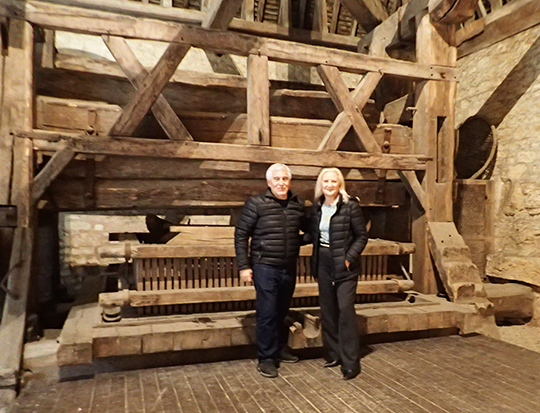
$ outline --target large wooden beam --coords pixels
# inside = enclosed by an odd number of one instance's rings
[[[149,73],[139,61],[127,43],[124,38],[112,36],[102,36],[104,41],[111,53],[115,58],[127,77],[136,89],[142,88]],[[170,139],[177,140],[193,140],[189,132],[185,127],[163,95],[159,94],[155,102],[151,108],[154,115]]]
[[[214,242],[208,242],[205,244],[199,241],[195,246],[187,234],[188,240],[182,244],[144,245],[140,245],[129,243],[122,243],[107,245],[98,248],[99,256],[103,258],[124,258],[128,259],[137,258],[166,258],[170,257],[183,258],[187,258],[195,256],[204,257],[235,257],[234,242],[234,228],[231,229],[228,246],[223,235],[230,231],[228,229],[219,231],[222,236],[220,243]],[[411,243],[406,243],[377,239],[369,239],[362,253],[364,256],[387,255],[408,255],[414,253],[416,247]],[[300,256],[310,256],[312,253],[312,245],[306,245],[301,248],[300,252]]]
[[[438,82],[425,81],[417,84],[415,93],[416,99],[416,110],[413,117],[413,145],[421,150],[425,155],[433,158],[435,162],[430,162],[426,170],[422,183],[425,193],[424,212],[414,204],[413,209],[412,239],[417,247],[417,252],[413,257],[413,278],[420,293],[437,293],[437,286],[432,259],[429,252],[427,233],[427,223],[435,221],[451,223],[453,203],[452,195],[454,143],[454,102],[456,90],[454,86],[438,88]],[[417,37],[417,59],[423,63],[444,64],[455,67],[457,51],[451,44],[455,29],[453,25],[434,26],[428,14],[420,21]]]
[[[416,35],[417,22],[420,17],[428,12],[428,6],[429,0],[412,0],[402,6],[394,13],[361,39],[358,44],[358,51],[364,53],[368,53],[378,56],[385,56],[380,52],[389,47],[396,46],[405,41],[413,40]],[[369,53],[373,47],[377,49],[374,53]]]
[[[16,8],[0,6],[0,12],[14,18],[23,18],[32,23],[43,27],[99,35],[107,34],[125,37],[159,41],[176,42],[220,53],[228,53],[241,55],[258,54],[268,56],[269,60],[291,63],[311,65],[325,64],[336,67],[341,70],[356,73],[362,73],[366,71],[378,71],[382,73],[407,78],[452,81],[456,80],[456,72],[454,68],[432,65],[425,65],[393,59],[373,57],[341,50],[330,50],[320,47],[273,39],[266,39],[229,32],[216,31],[168,22],[167,23],[143,18],[135,19],[131,17],[67,6],[52,5],[41,1],[31,0]]]
[[[247,65],[248,88],[247,91],[247,138],[249,144],[258,145],[270,145],[270,99],[268,69],[268,60],[266,56],[249,55]]]
[[[30,137],[34,139],[34,149],[45,151],[57,150],[66,145],[70,145],[75,152],[92,154],[176,158],[239,161],[244,162],[269,163],[281,162],[293,165],[305,165],[327,167],[366,168],[400,170],[424,170],[429,157],[421,155],[409,155],[373,154],[350,152],[323,151],[296,149],[225,144],[218,144],[195,142],[176,142],[165,140],[126,138],[111,139],[107,137],[101,138],[92,138],[85,136],[71,136],[54,133],[36,132],[17,134],[21,137]]]
[[[122,0],[71,0],[69,5],[85,8],[110,12],[128,16],[148,18],[194,25],[200,25],[207,14],[203,11],[176,7],[167,8],[151,3],[145,4]],[[316,32],[307,30],[295,29],[266,22],[262,23],[256,22],[246,16],[241,19],[234,17],[228,28],[230,30],[262,36],[293,40],[301,42],[321,45],[351,50],[355,50],[358,37]],[[65,0],[51,0],[50,3],[65,4]],[[244,5],[249,2],[245,0]]]
[[[223,30],[226,30],[244,0],[213,0],[200,25],[205,28],[211,28]]]
[[[2,346],[0,353],[0,411],[7,407],[14,397],[19,382],[26,323],[26,312],[32,265],[33,235],[33,211],[31,197],[31,187],[33,159],[32,143],[27,139],[17,139],[14,144],[14,156],[15,160],[14,169],[12,200],[17,205],[18,215],[18,225],[15,231],[7,282],[7,292],[0,327],[0,342]]]
[[[351,14],[365,30],[367,32],[371,31],[388,17],[388,13],[380,0],[341,0],[344,6],[348,9]]]
[[[33,34],[31,25],[19,20],[12,20],[10,24],[7,38],[9,43],[5,45],[6,53],[4,58],[3,77],[0,81],[3,81],[2,89],[3,95],[0,117],[0,204],[9,204],[13,162],[12,158],[13,138],[10,133],[14,128],[28,130],[32,129],[32,115],[33,81],[32,60]]]
[[[429,5],[429,12],[433,20],[446,24],[458,24],[466,21],[473,17],[478,5],[478,0],[430,0]]]
[[[125,306],[140,307],[158,305],[189,304],[194,303],[226,302],[254,300],[256,292],[252,286],[240,286],[236,287],[198,288],[171,290],[141,291],[125,290],[114,293],[100,293],[99,302],[102,307],[120,307]],[[412,280],[393,280],[361,281],[357,284],[356,294],[383,294],[396,293],[410,290],[415,286]],[[297,283],[292,297],[314,297],[319,295],[318,283]]]
[[[457,34],[461,37],[477,35],[460,45],[458,51],[458,57],[462,57],[475,52],[503,40],[520,32],[540,24],[540,3],[536,0],[515,0],[493,11],[484,18],[483,23],[480,27],[475,27],[466,35],[462,32],[467,30],[470,25],[477,25],[476,22],[466,24]],[[483,30],[482,34],[477,34]]]
[[[53,182],[47,194],[62,211],[100,210],[105,209],[133,209],[149,211],[172,208],[184,210],[216,208],[227,211],[241,207],[245,202],[246,196],[258,193],[264,188],[264,170],[255,178],[251,177],[243,179],[232,177],[230,172],[226,178],[198,179],[189,177],[180,179],[153,179],[146,177],[138,179],[96,179],[94,189],[94,205],[85,204],[85,194],[89,192],[84,179],[62,178]],[[367,207],[371,206],[406,207],[410,202],[402,182],[386,182],[384,204],[376,199],[377,181],[348,181],[348,190],[361,198],[361,205]],[[303,199],[312,199],[314,181],[306,179],[295,179],[293,189]]]

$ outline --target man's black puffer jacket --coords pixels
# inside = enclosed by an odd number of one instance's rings
[[[292,265],[296,263],[302,241],[299,231],[305,226],[305,216],[304,205],[297,195],[289,192],[288,206],[284,208],[274,196],[269,188],[266,192],[250,197],[245,203],[235,229],[235,247],[237,262],[239,270],[250,268],[255,264],[264,264],[278,266]],[[251,243],[250,254],[248,257],[248,241],[251,236]]]
[[[348,202],[344,203],[341,194],[335,214],[331,217],[329,233],[330,241],[330,246],[334,267],[334,272],[333,276],[336,281],[340,281],[355,277],[359,275],[361,270],[361,261],[360,256],[368,240],[368,236],[361,208],[356,198],[350,198]],[[313,276],[317,276],[318,263],[319,241],[320,235],[319,226],[321,218],[321,208],[324,201],[324,196],[319,201],[314,204],[311,211],[310,218],[309,231],[310,237],[313,241],[313,254],[311,258],[311,272]],[[348,269],[345,264],[345,260],[349,261],[350,265]]]

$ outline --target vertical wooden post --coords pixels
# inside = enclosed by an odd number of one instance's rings
[[[0,354],[0,409],[10,403],[15,396],[21,361],[25,326],[27,298],[30,280],[33,236],[33,205],[31,197],[31,187],[33,176],[33,143],[27,139],[18,139],[14,142],[11,132],[15,130],[31,130],[33,125],[33,29],[29,23],[18,20],[10,20],[7,54],[4,61],[3,96],[0,119],[0,202],[17,205],[18,225],[15,231],[11,251],[10,268],[7,286],[9,293],[6,297],[0,329],[0,342],[5,343]]]
[[[242,9],[241,13],[242,19],[249,21],[253,21],[255,20],[254,11],[254,0],[245,0],[242,4]]]
[[[42,48],[41,65],[46,68],[54,68],[56,51],[55,46],[55,36],[56,32],[51,29],[43,29],[44,36],[44,40]]]
[[[3,97],[0,118],[0,205],[9,203],[12,171],[12,161],[13,139],[10,133],[13,129],[26,130],[32,130],[32,69],[27,73],[25,68],[32,68],[33,33],[30,24],[14,19],[10,21],[7,55],[4,61]]]
[[[312,30],[317,31],[323,33],[328,33],[328,22],[327,7],[326,0],[315,0],[315,4],[313,20],[313,26]]]
[[[248,56],[247,73],[248,82],[247,89],[247,117],[248,143],[256,145],[270,145],[270,123],[268,67],[268,58],[265,56],[252,55]]]
[[[436,293],[437,289],[433,266],[429,252],[426,226],[428,221],[452,222],[452,196],[454,141],[454,100],[456,88],[456,82],[423,81],[416,85],[416,109],[413,119],[413,139],[414,153],[424,154],[434,159],[428,163],[422,185],[426,193],[425,206],[425,214],[413,206],[412,240],[416,245],[416,252],[413,256],[413,276],[417,290],[424,293]],[[457,57],[456,47],[451,46],[455,29],[453,25],[435,25],[430,21],[430,17],[427,13],[421,19],[418,25],[416,50],[418,63],[455,66]]]

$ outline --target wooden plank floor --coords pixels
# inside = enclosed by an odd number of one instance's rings
[[[529,413],[540,412],[540,385],[538,379],[540,368],[540,354],[503,342],[480,336],[447,336],[443,337],[370,345],[371,352],[362,359],[362,375],[348,382],[342,380],[339,369],[323,369],[321,359],[302,360],[296,364],[282,364],[279,378],[267,379],[260,376],[253,359],[100,374],[93,379],[68,382],[33,381],[23,390],[11,412],[68,413],[74,412],[111,413],[135,412],[192,413],[318,412],[429,413],[477,413],[516,412]]]

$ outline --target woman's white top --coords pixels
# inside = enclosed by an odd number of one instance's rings
[[[330,241],[329,236],[330,221],[332,216],[334,215],[337,209],[337,205],[331,205],[323,204],[321,210],[321,218],[319,226],[320,236],[320,244],[329,244]]]

